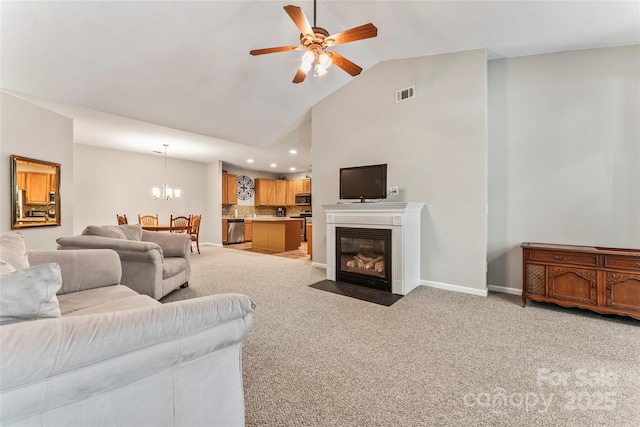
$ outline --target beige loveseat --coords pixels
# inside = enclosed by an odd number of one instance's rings
[[[63,237],[56,239],[59,249],[111,249],[117,252],[122,264],[122,276],[121,283],[142,294],[148,295],[158,300],[172,291],[180,287],[186,287],[190,278],[191,270],[190,256],[191,240],[189,234],[175,233],[154,232],[143,230],[139,224],[119,225],[87,226],[80,236]]]
[[[2,258],[0,349],[0,426],[244,426],[244,405],[240,347],[250,328],[253,305],[248,297],[237,294],[223,294],[164,304],[120,284],[120,259],[113,250],[28,251],[28,268],[20,264],[14,273],[6,260],[7,251],[3,243]],[[38,292],[34,307],[18,312],[16,308]]]

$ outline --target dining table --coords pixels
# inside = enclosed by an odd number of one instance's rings
[[[142,224],[144,225],[141,225],[143,230],[160,232],[161,231],[168,231],[172,230],[178,232],[187,232],[188,234],[190,227],[184,226],[175,226],[171,227],[170,224],[147,225]]]

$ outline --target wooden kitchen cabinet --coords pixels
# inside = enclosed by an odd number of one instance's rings
[[[26,172],[17,172],[17,185],[18,189],[23,190],[27,189],[26,188]]]
[[[303,178],[305,179],[302,179],[302,193],[307,194],[311,194],[311,179],[307,178]]]
[[[286,206],[287,186],[287,180],[275,180],[275,206]]]
[[[249,220],[245,219],[244,222],[244,241],[247,242],[251,242],[252,240],[252,228],[253,230],[252,220]]]
[[[224,245],[228,243],[228,223],[226,219],[223,219],[222,222],[222,244]]]
[[[276,180],[271,179],[259,178],[254,179],[254,202],[255,206],[276,206]]]
[[[52,174],[35,172],[27,172],[25,176],[26,202],[28,204],[49,204],[50,199],[49,198],[51,186],[50,182]]]
[[[287,180],[286,183],[286,195],[285,206],[294,206],[296,205],[295,201],[295,197],[297,189],[296,184],[297,184],[297,180]]]
[[[640,250],[531,243],[526,242],[521,245],[523,250],[523,283],[522,302],[525,306],[527,299],[544,302],[549,302],[568,307],[577,307],[603,313],[625,315],[640,319]]]
[[[237,175],[228,173],[223,171],[222,174],[222,205],[232,205],[237,204]]]

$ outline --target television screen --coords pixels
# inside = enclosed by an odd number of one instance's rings
[[[387,195],[387,164],[374,165],[342,168],[340,170],[340,199],[359,199],[363,201],[366,199],[384,199]]]

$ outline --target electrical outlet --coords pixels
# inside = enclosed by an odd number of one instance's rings
[[[388,194],[393,195],[398,195],[399,193],[399,188],[398,186],[388,187]]]

